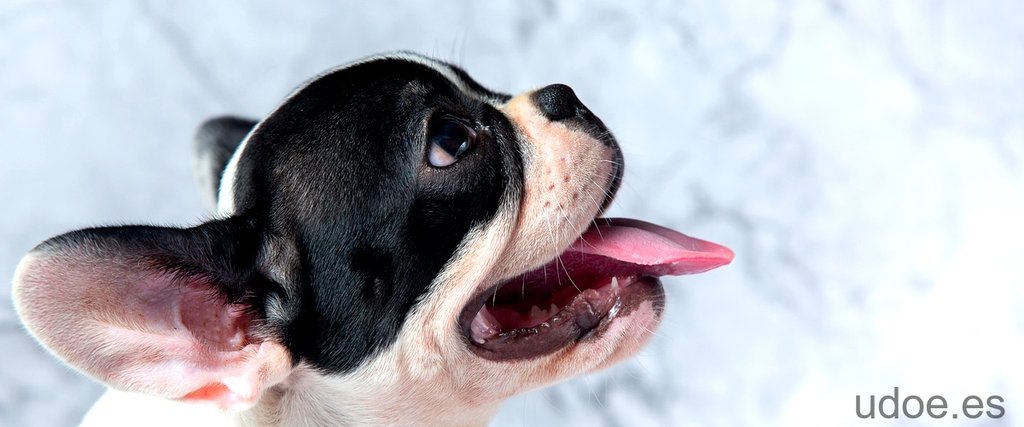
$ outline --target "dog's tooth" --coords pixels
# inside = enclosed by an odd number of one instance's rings
[[[559,310],[558,306],[556,304],[552,303],[549,309],[549,314],[554,314],[558,312]]]
[[[537,318],[546,314],[546,312],[538,307],[537,305],[533,305],[531,308],[530,313],[530,318]]]
[[[619,285],[617,277],[612,277],[611,282],[611,288],[613,291],[617,291],[619,287]]]
[[[471,330],[474,342],[475,341],[482,344],[484,339],[490,337],[494,336],[501,332],[500,328],[500,324],[487,307],[486,306],[481,308],[481,309],[474,318],[471,324]]]

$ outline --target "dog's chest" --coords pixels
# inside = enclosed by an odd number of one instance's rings
[[[231,415],[212,408],[198,405],[189,405],[160,398],[138,394],[121,392],[108,389],[92,408],[83,420],[81,427],[133,427],[137,426],[160,427],[222,427],[235,425]]]

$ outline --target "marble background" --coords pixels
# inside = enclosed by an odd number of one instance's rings
[[[193,224],[205,216],[190,178],[189,140],[197,122],[216,113],[264,115],[294,86],[327,67],[378,51],[411,49],[459,62],[484,84],[512,92],[558,81],[569,84],[621,139],[628,165],[625,184],[611,213],[656,221],[732,247],[738,254],[734,265],[704,275],[666,280],[669,310],[659,335],[640,356],[618,367],[509,401],[493,425],[624,426],[1024,425],[1024,24],[1024,5],[1014,1],[820,1],[792,0],[393,2],[211,2],[3,0],[0,13],[0,277],[9,278],[20,256],[46,237],[84,226],[121,223]],[[0,285],[0,426],[71,426],[102,389],[59,365],[24,334],[11,309],[7,278]],[[956,402],[969,394],[1004,396],[1006,415],[999,419],[862,421],[854,415],[854,396],[889,393],[896,385],[905,394],[941,394]]]

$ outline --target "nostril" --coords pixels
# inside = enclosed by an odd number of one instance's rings
[[[562,84],[552,84],[536,91],[533,96],[536,104],[541,113],[551,121],[559,121],[579,116],[585,113],[586,109],[569,86]]]

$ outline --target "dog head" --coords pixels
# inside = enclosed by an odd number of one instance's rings
[[[115,389],[187,402],[210,403],[254,424],[285,424],[296,419],[329,424],[477,423],[486,420],[506,397],[613,364],[639,350],[658,324],[664,300],[657,276],[698,273],[730,262],[730,250],[641,221],[596,219],[612,199],[623,173],[623,158],[614,137],[565,85],[552,85],[513,97],[485,89],[456,66],[412,54],[402,53],[368,58],[324,73],[299,88],[259,123],[228,119],[210,122],[200,130],[200,161],[211,171],[203,182],[217,203],[218,218],[191,228],[128,226],[80,230],[49,239],[24,257],[15,275],[14,290],[17,309],[31,333],[59,358]]]

